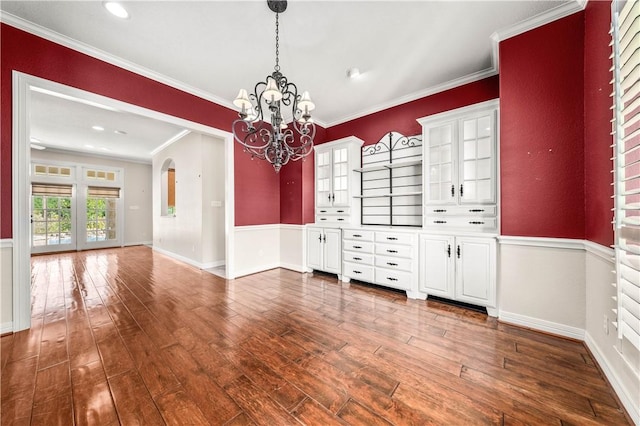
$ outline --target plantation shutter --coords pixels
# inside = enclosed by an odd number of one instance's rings
[[[36,183],[32,183],[31,187],[32,195],[37,196],[45,196],[68,197],[72,197],[72,186],[70,185],[41,184]]]
[[[89,186],[88,189],[88,197],[99,198],[120,198],[120,188],[105,187],[101,187]]]
[[[619,339],[625,338],[640,351],[640,2],[636,0],[625,1],[613,1],[612,26],[614,102],[613,109],[614,158],[615,202],[614,214],[615,220],[615,251],[616,257],[618,317],[617,325]]]

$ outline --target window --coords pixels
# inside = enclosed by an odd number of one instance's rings
[[[640,350],[640,1],[619,1],[612,2],[612,31],[614,87],[614,115],[613,119],[614,151],[615,207],[614,211],[615,235],[618,337],[629,341],[636,349]]]

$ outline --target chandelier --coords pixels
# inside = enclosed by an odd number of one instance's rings
[[[250,153],[251,157],[265,160],[272,164],[276,172],[290,161],[295,161],[305,157],[311,153],[316,130],[310,112],[316,107],[306,90],[299,96],[297,87],[281,73],[279,63],[279,14],[285,11],[287,6],[287,0],[267,0],[268,6],[276,14],[275,37],[276,53],[274,70],[265,80],[256,84],[252,93],[248,94],[246,89],[241,89],[233,104],[240,109],[238,118],[232,124],[234,139],[243,146],[244,151]]]

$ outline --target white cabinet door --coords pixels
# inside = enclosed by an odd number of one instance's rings
[[[332,273],[341,274],[342,254],[341,233],[341,229],[333,229],[325,228],[323,238],[324,270]]]
[[[496,240],[491,238],[457,237],[455,242],[456,270],[456,300],[484,306],[495,306],[496,279],[495,275],[496,253]]]
[[[428,294],[448,298],[453,298],[453,291],[454,263],[452,263],[454,247],[454,237],[444,236],[432,236],[420,235],[419,240],[420,266],[419,264],[419,290]]]
[[[320,152],[316,151],[315,165],[316,187],[316,207],[330,207],[332,204],[331,200],[332,192],[331,184],[332,182],[331,174],[332,168],[331,161],[332,155],[332,151]]]
[[[316,228],[307,228],[307,268],[312,269],[323,270],[323,250],[322,235],[323,237],[322,229]]]
[[[455,150],[456,130],[455,121],[451,121],[434,127],[428,128],[425,135],[426,140],[425,157],[425,183],[426,203],[435,205],[446,204],[455,204],[457,201],[457,173],[455,169],[456,163],[454,160],[456,155]]]
[[[458,189],[460,204],[495,203],[495,120],[495,112],[491,111],[461,119],[459,125],[460,142],[459,169],[459,184]]]
[[[332,174],[332,186],[333,192],[331,195],[331,200],[334,206],[347,206],[350,204],[349,195],[349,162],[348,149],[344,147],[342,148],[336,148],[332,150],[333,163]]]

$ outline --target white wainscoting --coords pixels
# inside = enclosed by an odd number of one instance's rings
[[[13,239],[0,239],[0,334],[9,333],[13,331],[13,264],[12,259],[13,243]]]
[[[234,241],[235,246],[234,253],[234,270],[235,278],[275,268],[280,267],[304,273],[305,260],[304,247],[305,229],[304,225],[273,224],[269,225],[237,226],[234,229],[235,236]]]
[[[640,355],[624,342],[617,339],[617,332],[613,325],[616,288],[611,285],[615,278],[612,272],[615,268],[613,259],[614,253],[612,249],[590,241],[567,239],[499,236],[499,319],[504,322],[584,341],[635,423],[640,426],[640,411],[638,404],[640,397]],[[608,318],[605,327],[605,314]]]
[[[500,246],[498,267],[499,317],[503,321],[548,332],[582,340],[584,336],[586,308],[585,293],[585,255],[583,240],[517,237],[499,237]]]

